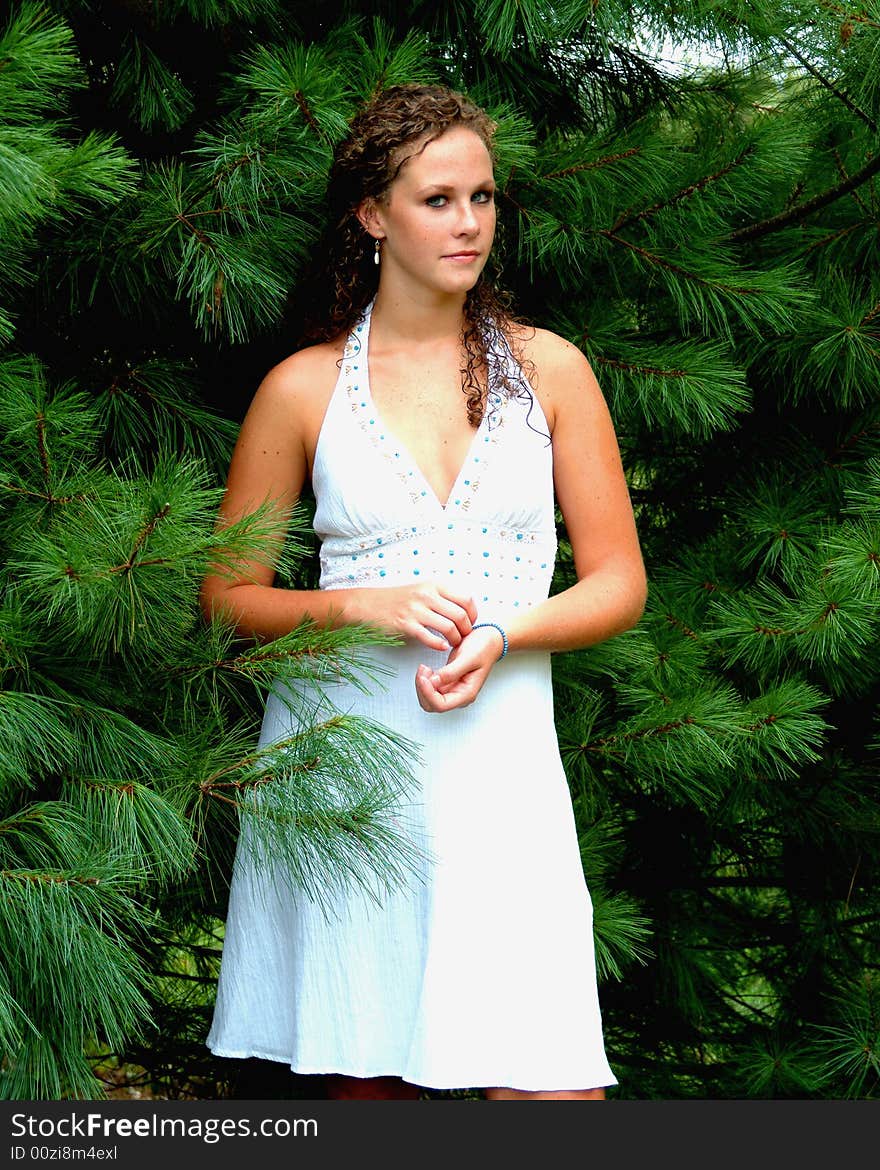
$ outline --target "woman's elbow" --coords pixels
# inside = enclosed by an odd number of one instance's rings
[[[644,569],[641,565],[637,570],[628,574],[620,591],[619,633],[637,626],[645,611],[648,595],[648,588],[647,579]]]
[[[635,590],[634,590],[631,627],[636,625],[641,619],[645,611],[648,597],[648,586],[646,577],[643,574],[642,577]]]

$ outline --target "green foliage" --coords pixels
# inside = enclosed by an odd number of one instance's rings
[[[15,289],[30,282],[29,259],[37,253],[39,224],[65,220],[83,209],[113,203],[134,189],[133,163],[111,136],[92,130],[72,143],[67,140],[62,113],[71,92],[85,85],[71,30],[40,5],[28,3],[13,13],[0,35],[0,111],[0,339],[0,344],[13,338],[13,320],[3,304]]]
[[[128,107],[137,124],[147,131],[158,127],[174,131],[184,123],[193,110],[192,96],[177,77],[149,47],[134,34],[129,34],[126,40],[119,68],[111,95],[111,103]]]
[[[880,1026],[878,1026],[877,979],[872,973],[833,997],[834,1012],[833,1023],[820,1025],[818,1077],[824,1085],[845,1084],[847,1097],[875,1097],[880,1080]]]
[[[439,80],[467,89],[497,120],[497,175],[504,272],[524,316],[561,333],[588,354],[615,419],[648,568],[652,597],[639,627],[589,651],[556,658],[557,720],[591,893],[607,1043],[623,1097],[877,1097],[878,657],[880,466],[877,152],[879,21],[873,7],[800,3],[548,3],[543,0],[326,6],[259,0],[106,6],[99,22],[89,0],[17,4],[0,34],[0,731],[0,986],[1,1094],[11,1098],[101,1094],[86,1053],[135,1057],[168,1092],[227,1090],[230,1074],[203,1051],[237,826],[275,877],[280,863],[314,896],[345,882],[375,893],[420,871],[390,814],[408,779],[406,746],[387,731],[321,708],[297,741],[256,749],[259,710],[270,688],[339,675],[372,687],[361,652],[373,631],[299,628],[268,646],[247,645],[199,619],[197,593],[204,567],[259,557],[268,539],[284,544],[281,583],[314,586],[307,507],[282,517],[268,507],[216,537],[212,523],[237,422],[259,377],[294,345],[299,277],[324,226],[324,191],[330,155],[357,103],[383,84]],[[557,588],[574,576],[563,528]]]

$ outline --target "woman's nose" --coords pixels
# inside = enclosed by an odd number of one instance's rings
[[[469,199],[466,204],[461,207],[458,222],[459,231],[463,234],[474,234],[478,229],[478,220],[473,206]]]

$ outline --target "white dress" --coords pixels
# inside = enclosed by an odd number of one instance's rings
[[[330,914],[281,882],[269,883],[240,846],[233,875],[216,1005],[208,1046],[216,1055],[280,1060],[301,1074],[336,1072],[361,1077],[397,1075],[415,1084],[439,1089],[496,1086],[533,1090],[586,1089],[617,1083],[605,1056],[596,982],[591,903],[584,879],[568,785],[562,768],[554,723],[549,654],[515,651],[496,664],[474,705],[444,714],[425,714],[416,698],[414,679],[419,662],[441,665],[446,655],[407,645],[370,651],[392,674],[367,695],[350,685],[336,687],[335,706],[380,722],[421,745],[416,794],[410,810],[416,840],[431,850],[425,881],[386,897],[379,908],[363,894],[350,894]],[[338,381],[323,422],[314,461],[315,529],[321,540],[321,589],[445,580],[477,601],[479,620],[500,622],[548,597],[556,547],[551,447],[542,410],[510,353],[506,371],[493,371],[488,407],[445,507],[408,454],[384,426],[371,398],[367,374],[370,309],[348,339]],[[273,695],[268,701],[260,741],[265,745],[291,735],[291,710]],[[511,395],[499,388],[498,373],[518,380],[523,392]]]

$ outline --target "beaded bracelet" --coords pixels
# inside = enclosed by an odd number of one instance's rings
[[[503,646],[501,655],[499,661],[508,653],[508,639],[505,631],[500,625],[494,622],[481,622],[472,626],[472,630],[480,628],[490,627],[496,629],[501,635],[503,642]]]

